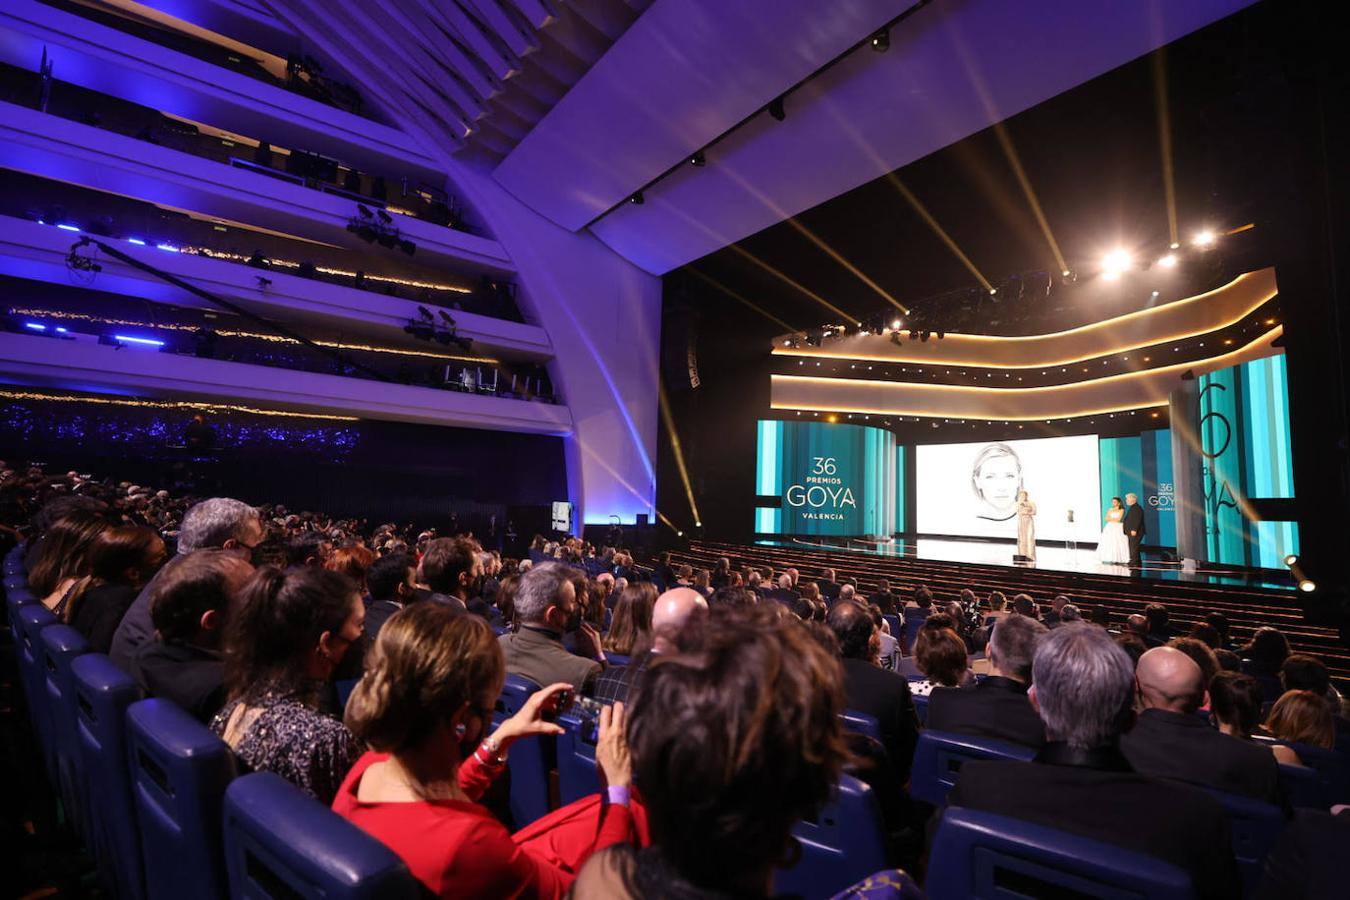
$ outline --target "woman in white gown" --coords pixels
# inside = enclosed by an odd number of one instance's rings
[[[1130,555],[1128,539],[1124,532],[1122,523],[1125,513],[1124,505],[1119,497],[1112,497],[1111,506],[1106,515],[1106,521],[1098,545],[1099,561],[1106,564],[1127,565]]]

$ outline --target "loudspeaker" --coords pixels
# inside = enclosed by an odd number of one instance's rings
[[[697,327],[696,314],[690,306],[678,301],[669,303],[663,314],[661,340],[661,357],[662,379],[667,390],[675,391],[692,390],[700,386],[697,355]]]

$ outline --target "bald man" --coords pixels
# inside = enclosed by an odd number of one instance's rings
[[[594,698],[606,704],[626,701],[633,684],[644,670],[652,655],[666,655],[689,651],[697,646],[708,611],[707,601],[697,590],[678,586],[660,595],[655,602],[652,613],[652,627],[649,650],[639,651],[626,665],[610,667],[596,679],[593,694]]]
[[[1277,761],[1269,748],[1220,733],[1209,724],[1208,717],[1199,710],[1208,705],[1208,694],[1201,669],[1188,655],[1172,647],[1158,647],[1143,653],[1136,668],[1136,708],[1140,711],[1135,726],[1121,739],[1122,750],[1133,767],[1141,773],[1185,782],[1280,804]]]

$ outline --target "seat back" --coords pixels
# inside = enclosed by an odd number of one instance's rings
[[[55,781],[57,777],[56,750],[53,718],[46,697],[46,680],[40,633],[46,628],[57,624],[57,617],[40,603],[30,603],[19,608],[18,615],[20,628],[17,640],[19,669],[32,724],[49,776]]]
[[[596,750],[598,723],[595,719],[569,713],[559,717],[558,723],[566,729],[565,733],[557,737],[557,764],[559,803],[565,805],[600,791],[600,779],[597,771]]]
[[[74,658],[89,652],[88,642],[81,633],[66,625],[54,624],[41,630],[40,643],[44,699],[51,722],[55,745],[57,784],[67,818],[88,841],[91,833],[88,820],[88,806],[76,740],[76,705],[70,666]]]
[[[607,652],[605,654],[607,660],[611,667],[618,667],[627,666],[631,660],[631,656]]]
[[[22,642],[21,631],[22,627],[19,617],[19,611],[24,606],[37,602],[37,598],[25,587],[6,591],[6,609],[8,626],[10,630],[12,639],[17,648]]]
[[[1290,747],[1298,756],[1304,766],[1316,772],[1322,785],[1324,808],[1337,804],[1350,803],[1350,755],[1333,749],[1328,749],[1302,743],[1289,743]]]
[[[417,898],[421,887],[402,860],[389,848],[274,773],[254,773],[235,779],[225,791],[223,822],[224,848],[230,896],[250,900],[266,898],[328,898],[332,900],[357,900],[361,898]]]
[[[916,643],[919,630],[930,615],[931,610],[914,607],[904,607],[901,614],[903,629],[902,646],[911,654]]]
[[[845,710],[840,717],[842,721],[845,731],[866,735],[880,743],[884,744],[879,723],[875,716],[853,710]]]
[[[170,701],[152,698],[135,702],[127,709],[126,724],[131,787],[141,834],[146,894],[152,900],[183,897],[184,885],[192,885],[197,896],[223,896],[226,886],[223,861],[221,827],[224,791],[236,773],[236,763],[230,748],[212,732]]]
[[[541,736],[512,745],[508,760],[510,783],[510,810],[517,827],[522,827],[550,812],[550,773],[554,767],[556,755],[556,742],[552,737]],[[522,676],[508,674],[494,712],[493,721],[494,728],[522,708],[531,695],[541,688]]]
[[[70,666],[76,706],[76,742],[86,780],[92,835],[89,841],[98,863],[102,883],[118,897],[140,900],[144,895],[139,827],[136,820],[127,762],[125,716],[127,708],[141,698],[139,686],[104,654],[89,653],[73,659]]]
[[[801,857],[793,867],[778,873],[775,882],[776,892],[797,894],[807,897],[830,897],[886,866],[886,831],[876,799],[868,785],[845,773],[832,799],[813,821],[800,821],[792,831],[801,846]]]
[[[951,733],[924,730],[919,736],[911,772],[910,793],[913,798],[941,807],[957,779],[961,767],[966,761],[996,759],[1030,761],[1035,755],[1035,750],[1006,742]]]
[[[1158,859],[1043,826],[985,812],[950,806],[944,813],[933,843],[925,886],[930,900],[953,900],[969,898],[1033,897],[1068,894],[1112,900],[1191,900],[1195,895],[1188,873],[1178,867]]]
[[[1232,848],[1243,880],[1246,895],[1252,893],[1261,881],[1266,856],[1273,848],[1285,826],[1285,815],[1279,807],[1250,797],[1211,789],[1211,794],[1223,804],[1229,824]]]
[[[1331,806],[1327,798],[1328,792],[1322,778],[1315,770],[1303,766],[1280,764],[1279,769],[1279,778],[1281,793],[1292,807],[1325,810]]]
[[[912,699],[915,708],[916,718],[921,726],[926,725],[929,699],[928,695],[913,694]]]

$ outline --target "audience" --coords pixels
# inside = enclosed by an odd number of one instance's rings
[[[1043,625],[1025,616],[1013,616],[1002,620],[993,631],[986,651],[990,672],[983,679],[960,688],[937,688],[930,692],[926,725],[930,729],[1004,741],[1039,749],[1045,742],[1044,725],[1027,698],[1036,646],[1048,629]]]
[[[634,783],[647,813],[653,845],[643,850],[620,844],[593,856],[577,877],[574,898],[716,897],[769,897],[775,868],[796,855],[792,826],[822,808],[840,774],[847,755],[839,715],[844,709],[839,663],[794,619],[759,606],[714,610],[704,649],[658,660],[647,670],[634,696],[627,725]]]
[[[467,602],[474,582],[483,572],[477,544],[466,538],[437,538],[428,544],[420,564],[421,582],[427,586],[432,593],[430,600],[448,604],[462,611],[468,610]]]
[[[1211,715],[1221,733],[1246,741],[1251,741],[1254,733],[1260,728],[1262,704],[1260,686],[1253,677],[1235,671],[1222,671],[1210,683],[1210,702]],[[1268,744],[1269,749],[1279,764],[1300,765],[1296,752],[1289,747],[1279,744]]]
[[[1284,690],[1279,675],[1285,661],[1292,652],[1287,639],[1280,631],[1267,626],[1256,629],[1249,643],[1239,651],[1244,660],[1242,670],[1256,678],[1261,685],[1266,703],[1278,700]]]
[[[376,559],[376,553],[363,545],[353,545],[338,548],[332,551],[325,563],[325,568],[345,574],[356,586],[364,594],[368,592],[367,577],[368,571]]]
[[[549,721],[561,694],[573,686],[558,682],[532,695],[519,712],[491,731],[491,715],[506,674],[502,653],[489,626],[478,617],[463,615],[447,604],[421,602],[391,617],[375,642],[366,674],[348,702],[345,720],[353,735],[371,748],[351,766],[332,804],[335,811],[394,850],[424,887],[436,897],[563,897],[571,883],[571,874],[536,843],[547,843],[547,835],[517,842],[478,800],[505,768],[510,747],[518,740],[561,733],[563,728]],[[635,839],[634,824],[629,808],[630,763],[624,735],[625,717],[622,703],[601,712],[595,759],[609,793],[593,840],[595,850]]]
[[[1204,790],[1135,773],[1119,747],[1120,738],[1131,727],[1136,689],[1134,669],[1124,651],[1101,629],[1080,625],[1055,629],[1041,639],[1035,651],[1030,699],[1044,723],[1047,742],[1033,762],[974,761],[963,764],[960,777],[948,798],[948,806],[975,809],[1032,822],[1161,859],[1189,872],[1198,898],[1232,898],[1241,894],[1224,808]],[[1179,651],[1171,651],[1193,666]]]
[[[698,592],[688,588],[674,588],[664,593],[654,601],[651,614],[650,648],[633,656],[626,665],[609,667],[597,677],[592,694],[598,700],[606,704],[626,700],[639,676],[644,672],[654,656],[668,656],[688,651],[701,641],[710,605]],[[727,588],[717,593],[734,590]]]
[[[150,598],[150,612],[155,631],[154,639],[140,646],[136,660],[141,685],[148,695],[170,699],[204,723],[208,723],[225,703],[224,664],[221,653],[221,639],[242,589],[254,570],[250,564],[226,550],[202,550],[174,558],[155,581]]]
[[[934,688],[943,687],[954,688],[962,685],[971,678],[966,644],[952,627],[930,627],[934,624],[930,618],[930,623],[920,630],[914,653],[917,666],[926,679],[910,684],[914,696],[928,696]]]
[[[1145,606],[1144,613],[1146,624],[1146,631],[1143,637],[1147,645],[1151,648],[1166,645],[1174,636],[1170,623],[1170,613],[1164,605],[1159,603],[1150,603]]]
[[[902,783],[907,779],[919,727],[908,680],[901,675],[885,670],[878,665],[879,632],[869,611],[856,601],[840,600],[828,613],[827,624],[837,639],[843,674],[843,692],[848,709],[872,716],[877,720],[888,759]]]
[[[42,544],[29,570],[28,580],[30,588],[46,607],[60,618],[64,613],[64,601],[68,593],[80,578],[88,574],[89,564],[89,552],[97,538],[111,526],[107,518],[99,513],[82,509],[77,509],[55,521],[44,534]]]
[[[656,588],[649,582],[639,582],[626,586],[614,606],[612,622],[603,642],[603,648],[608,653],[630,656],[647,645],[650,640],[653,607],[657,598]]]
[[[1330,706],[1324,697],[1307,690],[1293,690],[1284,694],[1273,706],[1264,724],[1265,731],[1272,737],[1280,741],[1330,750],[1334,747],[1335,731]]]
[[[1166,646],[1176,649],[1188,656],[1199,666],[1202,674],[1202,681],[1207,689],[1215,675],[1221,670],[1219,660],[1210,646],[1198,639],[1190,637],[1179,637],[1170,639]]]
[[[121,525],[101,530],[87,551],[87,574],[72,586],[59,603],[61,619],[87,638],[91,652],[107,653],[111,647],[113,636],[122,618],[142,587],[164,563],[166,556],[165,542],[153,528],[140,525]]]
[[[600,638],[593,628],[582,623],[582,609],[569,569],[558,563],[543,563],[533,567],[521,579],[514,598],[514,611],[520,627],[518,632],[505,634],[499,637],[508,673],[520,676],[540,686],[561,682],[572,684],[578,691],[589,693],[602,668],[604,656]],[[563,644],[563,634],[576,631],[582,638],[594,659],[568,653]]]
[[[1140,713],[1132,729],[1121,738],[1121,750],[1137,772],[1244,795],[1279,804],[1278,766],[1272,753],[1247,741],[1235,739],[1215,729],[1196,712],[1209,701],[1204,673],[1190,656],[1173,646],[1155,647],[1142,656],[1136,668],[1136,706]]]
[[[372,563],[366,576],[368,594],[370,601],[367,606],[364,627],[367,640],[372,643],[387,620],[417,598],[415,581],[416,563],[407,553],[395,552],[379,558]]]
[[[318,710],[322,688],[350,647],[361,639],[365,607],[354,584],[342,574],[314,567],[283,570],[268,566],[256,571],[244,588],[238,612],[230,617],[224,642],[227,701],[210,725],[231,746],[242,762],[254,771],[273,771],[323,802],[329,804],[361,749],[345,725]]]

